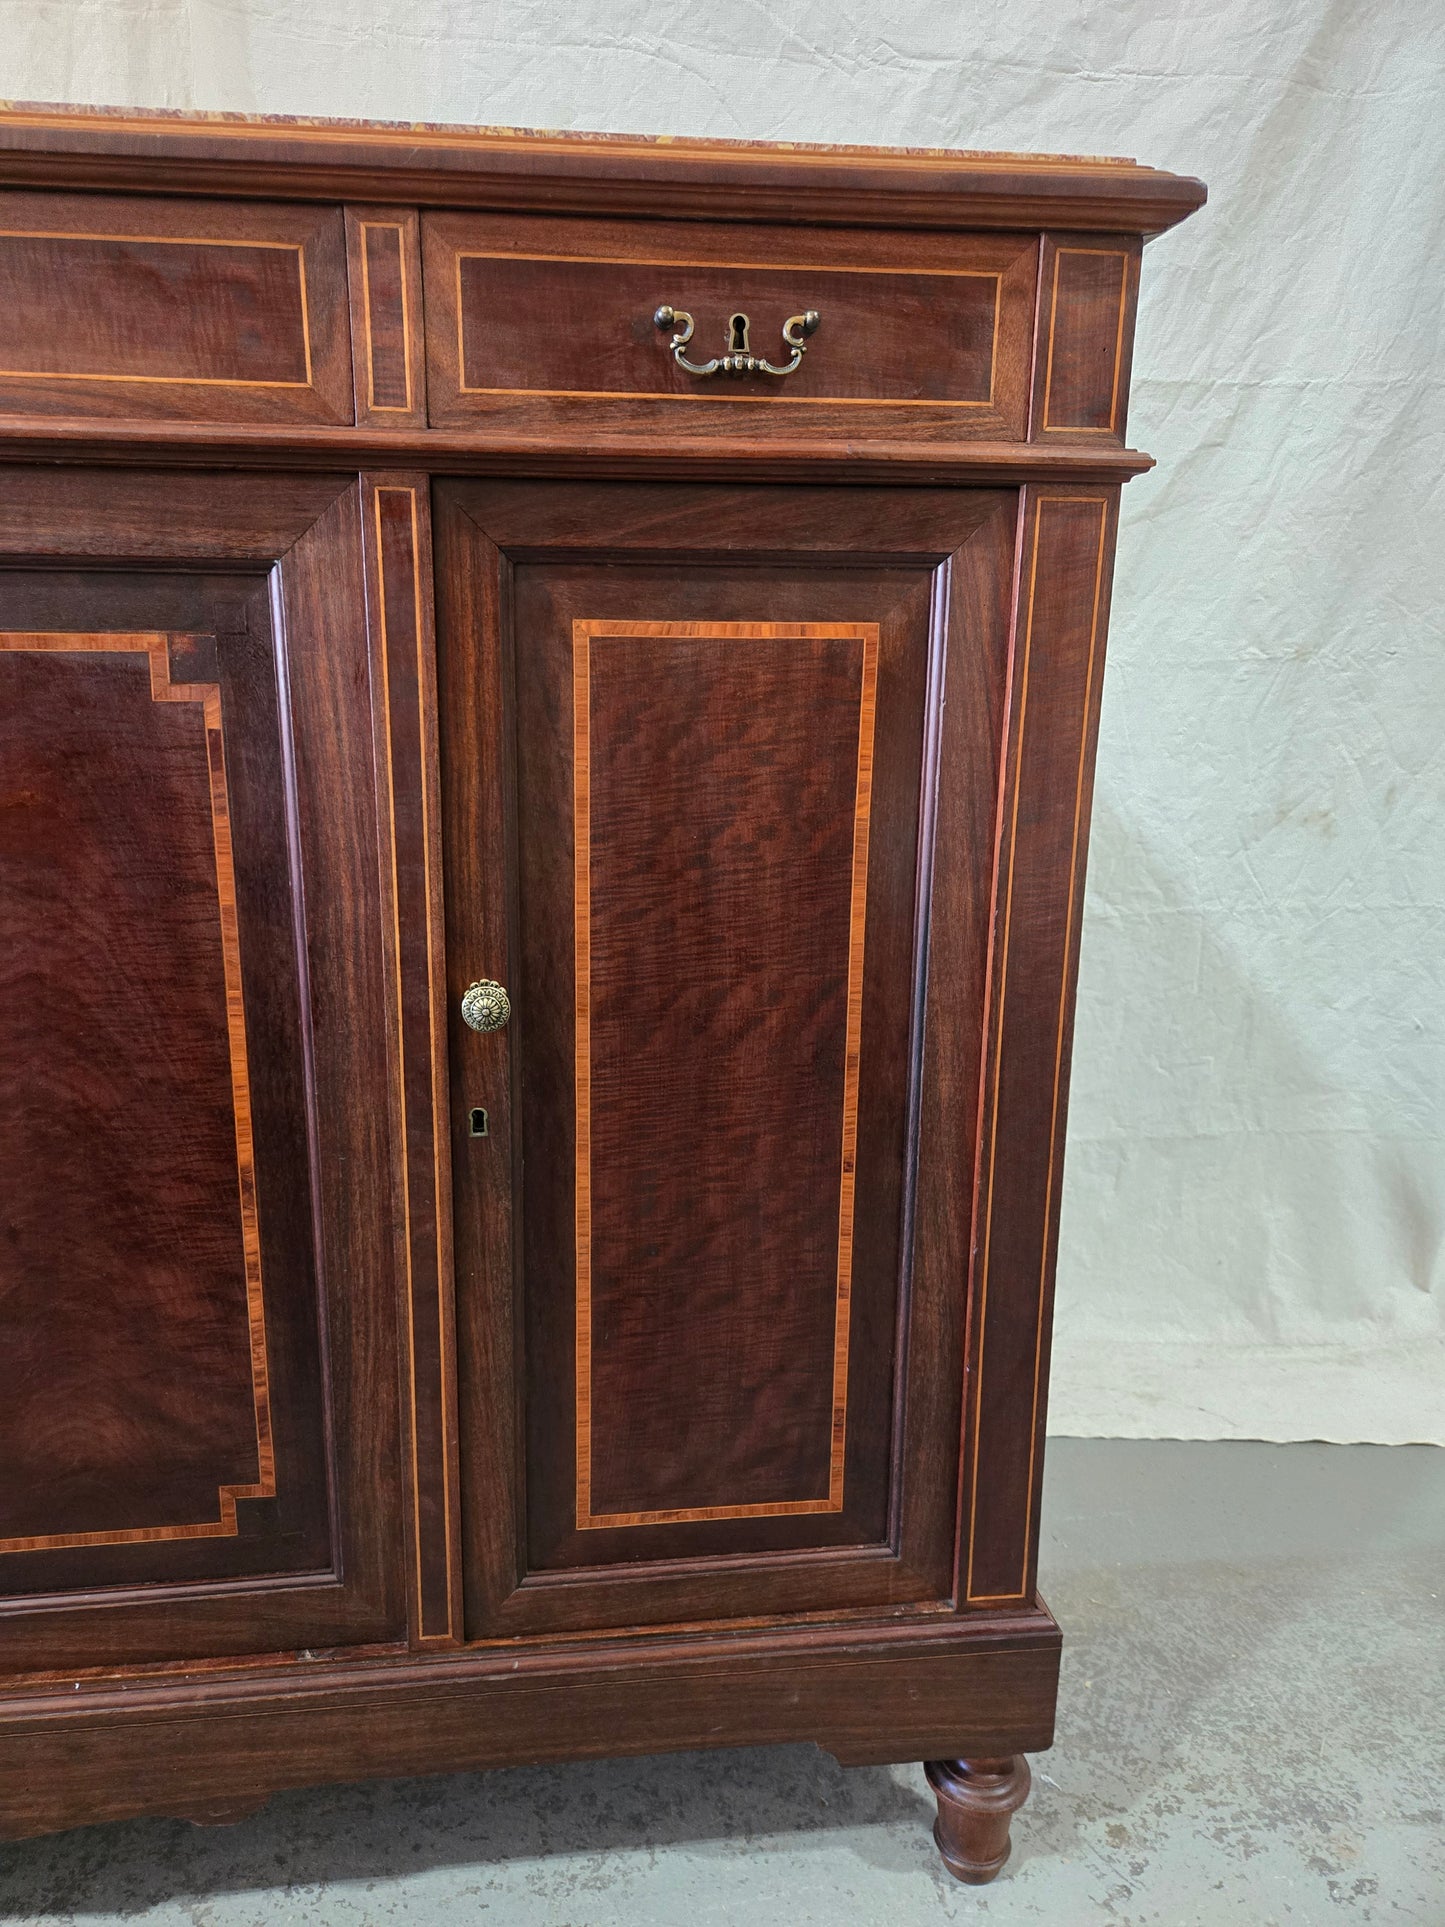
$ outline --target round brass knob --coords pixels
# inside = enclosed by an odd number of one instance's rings
[[[463,994],[460,1005],[461,1015],[468,1026],[479,1032],[491,1032],[501,1029],[509,1022],[511,1007],[507,991],[501,984],[491,980],[480,980],[472,983]]]

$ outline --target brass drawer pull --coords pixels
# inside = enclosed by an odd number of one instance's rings
[[[725,328],[725,353],[699,365],[687,359],[684,352],[694,333],[694,320],[691,314],[664,304],[655,311],[654,320],[659,330],[676,329],[668,346],[678,366],[693,375],[763,373],[781,377],[792,373],[801,365],[808,339],[819,328],[820,314],[812,310],[789,317],[782,326],[783,341],[792,351],[790,359],[781,366],[751,352],[749,345],[750,316],[743,312],[731,314]]]

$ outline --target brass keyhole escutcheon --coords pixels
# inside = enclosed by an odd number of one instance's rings
[[[507,1026],[511,1013],[510,999],[504,986],[492,980],[478,980],[469,985],[461,998],[460,1009],[463,1020],[472,1029],[479,1032],[492,1032]]]

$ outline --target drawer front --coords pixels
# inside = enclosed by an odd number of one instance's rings
[[[0,413],[210,421],[349,423],[353,418],[342,214],[336,209],[16,192],[0,194],[0,311],[6,316],[0,353]]]
[[[653,432],[664,419],[685,433],[999,438],[1023,435],[1038,241],[1014,235],[919,235],[557,220],[510,216],[436,214],[424,217],[430,416],[440,426],[504,420],[519,429],[589,415],[610,431]],[[695,369],[740,353],[792,370],[693,371],[679,364],[671,346],[686,322],[655,323],[661,307],[692,318],[692,334],[680,351]],[[783,334],[785,322],[812,311],[819,320],[797,356]]]

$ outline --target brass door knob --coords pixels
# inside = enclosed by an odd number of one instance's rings
[[[479,980],[472,983],[463,994],[460,1005],[461,1015],[468,1026],[479,1032],[491,1032],[501,1029],[508,1023],[511,1013],[510,999],[506,990],[501,984],[491,980]]]

